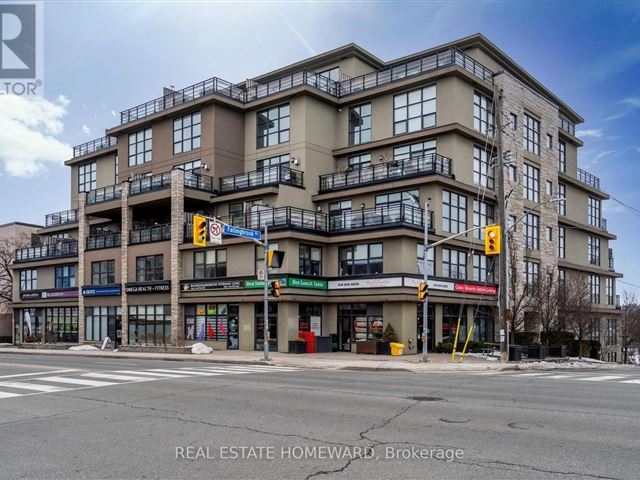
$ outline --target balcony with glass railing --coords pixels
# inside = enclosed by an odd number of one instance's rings
[[[586,171],[582,169],[578,168],[577,171],[577,180],[582,183],[593,188],[600,190],[600,180],[598,176],[593,175]]]
[[[343,172],[336,172],[319,176],[319,192],[322,193],[385,182],[392,179],[405,178],[436,174],[450,176],[452,172],[452,160],[439,154],[430,154],[424,156],[402,159],[374,165],[369,164],[349,169]]]
[[[78,255],[77,241],[73,240],[62,240],[58,242],[49,244],[18,249],[15,253],[15,263],[66,257],[73,257]]]
[[[100,188],[87,192],[86,199],[86,204],[89,205],[99,204],[100,203],[120,199],[122,195],[122,188],[120,184],[104,187]]]
[[[284,165],[274,165],[268,167],[240,174],[220,178],[220,192],[225,193],[253,189],[271,185],[283,184],[300,187],[304,186],[304,172],[292,169]]]
[[[115,146],[117,145],[117,140],[115,137],[105,136],[73,147],[73,158],[82,156]]]
[[[171,233],[170,224],[164,224],[160,225],[157,225],[137,228],[130,230],[129,244],[131,245],[169,240],[171,237]]]
[[[130,180],[129,191],[129,195],[136,195],[160,190],[171,187],[171,172],[165,172],[160,174],[150,175]]]
[[[76,209],[69,210],[53,213],[45,215],[45,227],[50,227],[68,224],[77,223],[78,219],[78,213]]]
[[[575,137],[575,124],[566,118],[561,115],[560,115],[558,119],[558,127],[562,130],[566,132]]]
[[[86,238],[86,250],[93,250],[118,247],[121,245],[121,232],[112,232],[110,233],[91,235]]]

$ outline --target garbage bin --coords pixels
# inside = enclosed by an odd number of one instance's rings
[[[391,355],[394,356],[399,356],[403,355],[403,350],[405,346],[405,345],[401,343],[391,342],[390,345],[391,351]]]
[[[510,345],[509,348],[509,361],[522,361],[522,346],[518,345]]]

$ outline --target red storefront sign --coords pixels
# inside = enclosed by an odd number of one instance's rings
[[[472,294],[487,295],[495,295],[497,292],[497,287],[493,286],[489,286],[474,284],[470,284],[456,283],[454,286],[454,291],[456,292]]]

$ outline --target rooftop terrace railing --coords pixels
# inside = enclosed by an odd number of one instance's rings
[[[45,217],[45,227],[49,227],[67,224],[76,223],[78,220],[77,210],[75,209],[68,210],[54,213],[47,214]]]
[[[157,174],[146,176],[131,180],[129,187],[129,195],[135,195],[168,188],[171,186],[171,171]]]
[[[114,137],[105,136],[105,137],[98,138],[82,144],[73,147],[73,158],[85,155],[104,149],[117,145],[117,139]]]
[[[578,168],[577,171],[577,180],[584,184],[596,189],[600,190],[600,181],[599,177],[595,176],[586,171],[582,169]]]
[[[122,195],[122,188],[120,184],[115,184],[117,185],[113,185],[92,190],[87,193],[86,200],[87,205],[91,205],[113,200],[120,199]]]

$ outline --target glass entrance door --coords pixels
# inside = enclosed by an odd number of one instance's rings
[[[430,303],[428,306],[428,351],[432,353],[435,349],[435,305]],[[423,314],[424,302],[419,302],[417,308],[417,331],[416,336],[417,352],[422,353],[423,346],[422,337],[424,324],[423,319]]]

